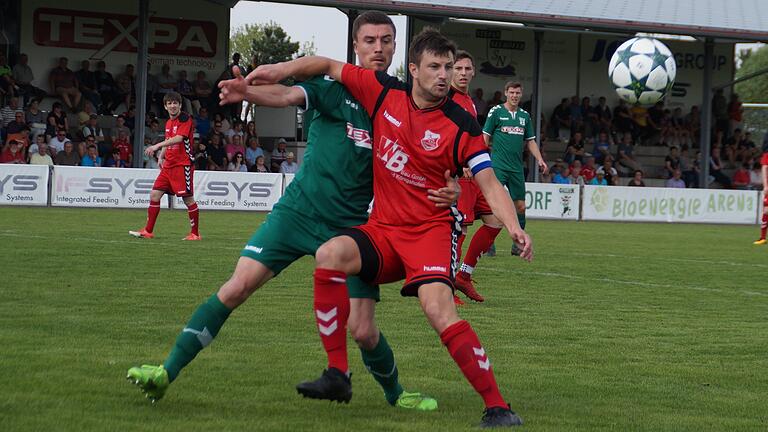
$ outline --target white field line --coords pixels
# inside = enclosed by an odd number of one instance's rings
[[[182,247],[187,243],[179,239],[179,243],[171,243],[159,242],[149,239],[126,238],[126,240],[113,240],[99,239],[80,237],[75,238],[57,237],[56,240],[66,240],[83,241],[89,243],[131,244],[129,245],[152,244],[161,246]],[[45,236],[22,234],[10,231],[0,231],[0,237],[6,237],[25,238],[51,240],[52,236]],[[211,249],[233,251],[241,249],[242,248],[214,246],[208,245],[206,248]],[[125,237],[129,237],[126,231]]]

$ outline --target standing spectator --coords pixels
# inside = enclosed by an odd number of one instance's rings
[[[591,100],[588,96],[582,97],[581,107],[581,111],[580,109],[583,125],[583,131],[585,135],[590,138],[594,137],[599,129],[598,128],[599,119],[595,111],[591,105]]]
[[[85,98],[90,101],[93,107],[101,107],[101,98],[98,92],[94,72],[90,71],[90,60],[83,60],[81,63],[81,69],[75,73],[80,91]]]
[[[192,108],[191,102],[195,97],[192,83],[187,79],[187,72],[183,70],[178,71],[177,92],[182,96],[183,100],[183,106],[185,111],[191,114],[193,113]]]
[[[678,168],[673,171],[672,176],[665,182],[665,187],[670,188],[686,188],[685,182],[681,179],[682,174],[681,170]]]
[[[210,138],[210,144],[207,149],[208,157],[208,169],[214,171],[222,171],[226,170],[227,164],[227,157],[226,152],[222,143],[222,135],[214,133]]]
[[[5,148],[0,155],[0,163],[17,164],[26,164],[26,161],[23,150],[20,145],[16,140],[10,140],[8,144]]]
[[[613,125],[617,132],[623,135],[630,134],[634,134],[634,123],[631,112],[626,102],[622,99],[619,100],[619,105],[614,108],[613,117]]]
[[[280,172],[280,168],[282,163],[287,159],[287,154],[286,147],[287,143],[284,138],[280,138],[277,144],[277,148],[272,151],[270,162],[271,167],[270,172]]]
[[[204,71],[197,71],[196,79],[193,83],[194,98],[193,105],[198,112],[202,108],[210,109],[213,102],[212,97],[213,89],[210,83],[206,78],[206,75]]]
[[[645,185],[643,179],[643,171],[638,169],[639,170],[635,170],[633,174],[633,178],[628,182],[627,186],[634,187],[645,187]]]
[[[570,114],[571,124],[571,133],[578,131],[584,132],[583,127],[584,123],[584,119],[582,115],[582,109],[579,100],[578,96],[575,95],[570,98],[570,104],[568,105],[568,109]]]
[[[611,153],[612,141],[609,135],[606,131],[601,131],[598,136],[594,143],[593,154],[598,164],[602,164],[605,160]]]
[[[128,64],[125,68],[124,72],[117,76],[115,89],[117,97],[109,108],[110,112],[113,112],[123,103],[126,109],[130,106],[135,87],[134,68],[133,64]]]
[[[235,172],[247,172],[247,167],[244,161],[243,153],[237,151],[233,156],[231,162],[229,162],[227,170]]]
[[[673,146],[669,150],[669,154],[665,158],[665,178],[671,178],[676,170],[680,168],[680,160],[678,148]]]
[[[293,152],[288,152],[286,156],[286,160],[281,163],[280,169],[280,173],[285,174],[294,174],[298,171],[299,167],[298,163],[295,162],[295,156]]]
[[[269,170],[265,164],[265,160],[264,156],[259,156],[256,158],[256,162],[253,169],[253,172],[263,173],[267,173],[270,171]]]
[[[206,144],[201,140],[197,142],[197,147],[194,158],[195,158],[195,170],[208,170],[208,165],[209,157]]]
[[[48,153],[47,143],[43,142],[39,143],[36,152],[30,154],[30,158],[29,163],[32,165],[47,165],[51,166],[54,165],[53,161],[51,157]]]
[[[571,163],[576,160],[583,161],[585,153],[584,147],[585,143],[581,132],[577,131],[573,133],[573,134],[566,148],[565,153],[563,158],[566,163]]]
[[[151,73],[151,66],[148,62],[147,67],[147,77],[146,100],[146,104],[147,112],[155,113],[154,107],[155,108],[159,107],[158,113],[164,113],[165,109],[163,105],[163,95],[160,91],[160,86],[158,76]]]
[[[728,104],[722,88],[716,90],[712,100],[712,113],[716,131],[721,131],[727,137],[729,126],[729,121]]]
[[[732,180],[732,184],[735,189],[746,190],[750,189],[750,162],[745,162],[736,170],[733,176]]]
[[[96,70],[94,73],[94,79],[96,87],[102,101],[102,105],[98,107],[98,111],[103,114],[111,114],[111,108],[116,101],[119,103],[120,98],[116,89],[116,84],[112,74],[106,71],[106,65],[104,61],[99,61],[96,65]]]
[[[23,102],[24,106],[28,105],[30,99],[35,100],[42,100],[46,95],[45,91],[31,84],[34,79],[34,74],[28,63],[28,55],[23,53],[20,55],[18,63],[13,67],[12,74],[13,79],[16,85],[19,89],[19,93],[23,96]]]
[[[115,147],[112,151],[104,166],[109,167],[124,168],[130,166],[122,156],[119,148]]]
[[[98,153],[98,148],[92,144],[87,147],[87,153],[83,157],[81,161],[80,166],[89,167],[102,167],[102,160]]]
[[[260,146],[259,142],[258,137],[253,136],[249,138],[249,139],[245,154],[245,158],[247,166],[251,171],[256,164],[256,159],[260,156],[264,156],[263,150]]]
[[[571,135],[571,129],[572,123],[568,100],[567,98],[563,98],[560,104],[553,111],[550,123],[553,129],[554,136],[564,141],[568,137]]]
[[[49,76],[49,84],[52,92],[58,95],[69,109],[74,112],[79,105],[82,97],[81,93],[78,89],[78,83],[74,72],[67,67],[69,60],[65,57],[60,57],[58,66],[52,70]]]
[[[57,153],[55,157],[55,165],[74,166],[78,166],[81,160],[80,155],[74,150],[74,146],[72,142],[67,142],[64,147],[64,151]]]
[[[596,124],[596,130],[600,131],[604,131],[611,135],[612,129],[612,113],[610,107],[607,106],[606,99],[603,95],[598,100],[598,105],[594,107],[593,111],[594,113]]]
[[[482,88],[476,88],[474,96],[472,97],[472,101],[475,106],[476,112],[477,110],[478,123],[482,125],[484,124],[488,109],[488,104],[483,98],[484,93]]]
[[[730,101],[728,107],[729,124],[730,128],[728,132],[733,133],[736,129],[740,129],[742,127],[743,111],[742,103],[739,98],[738,94],[732,92]]]
[[[4,54],[0,54],[0,93],[9,95],[16,96],[18,92],[13,77],[11,68],[7,65],[7,59]]]
[[[56,155],[55,154],[63,150],[66,143],[71,141],[67,138],[66,134],[66,130],[62,129],[58,129],[55,136],[51,138],[49,142],[49,146],[51,149],[52,154]]]
[[[113,141],[112,151],[117,150],[120,152],[120,160],[125,161],[130,167],[132,164],[133,154],[131,143],[130,143],[128,134],[123,130],[118,133],[118,137]]]

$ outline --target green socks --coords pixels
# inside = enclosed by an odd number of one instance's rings
[[[399,397],[403,393],[403,389],[399,383],[398,378],[398,372],[393,352],[382,332],[380,333],[378,345],[370,351],[361,348],[362,360],[368,370],[373,376],[376,381],[381,385],[389,404],[394,405]]]
[[[526,218],[525,213],[517,213],[517,217],[520,225],[523,230],[525,229],[526,223]]]
[[[232,311],[222,303],[215,294],[197,308],[187,325],[178,336],[171,352],[163,366],[168,373],[169,381],[173,381],[187,364],[192,361],[199,352],[211,343]]]

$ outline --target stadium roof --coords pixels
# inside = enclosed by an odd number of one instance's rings
[[[520,23],[539,26],[614,31],[625,33],[639,32],[663,33],[751,41],[768,41],[768,5],[766,0],[731,0],[723,1],[701,0],[616,0],[600,1],[578,0],[488,0],[484,1],[456,0],[417,1],[412,0],[274,0],[278,2],[352,9],[374,9],[411,15],[432,15]]]

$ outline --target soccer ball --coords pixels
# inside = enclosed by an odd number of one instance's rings
[[[625,42],[617,48],[610,61],[608,71],[608,75],[620,98],[632,104],[638,102],[642,105],[652,105],[664,98],[673,85],[676,75],[676,64],[673,54],[666,45],[656,39],[644,37],[636,37]]]

